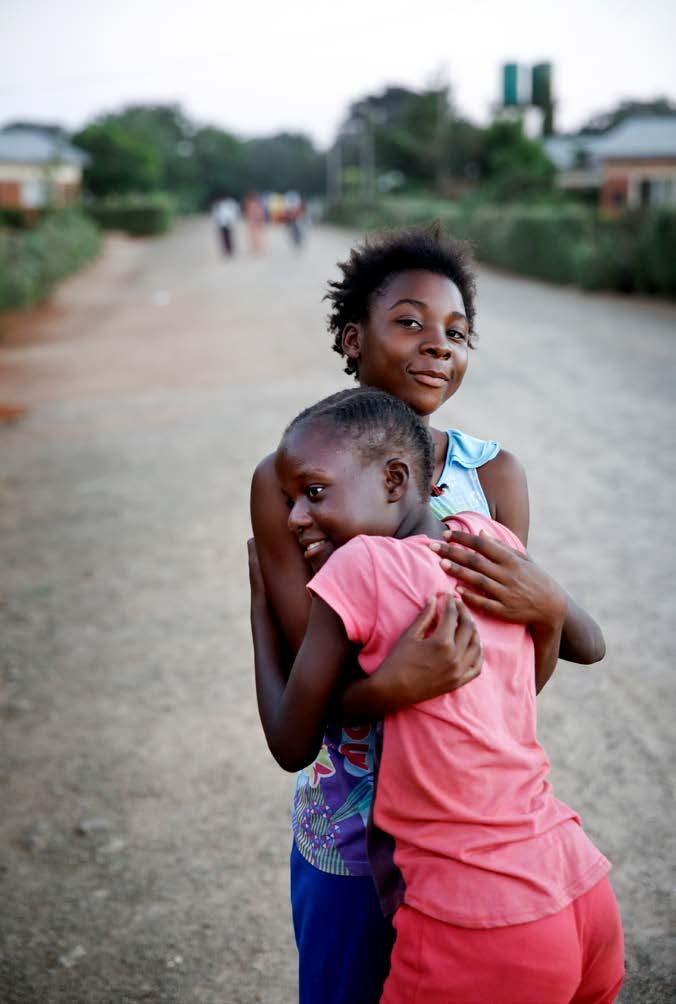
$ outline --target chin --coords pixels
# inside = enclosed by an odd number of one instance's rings
[[[430,395],[424,395],[418,394],[405,396],[401,395],[401,399],[422,419],[428,418],[442,406],[446,399],[432,392]]]
[[[313,574],[316,574],[326,563],[333,553],[333,549],[324,549],[317,557],[309,560],[309,564]]]

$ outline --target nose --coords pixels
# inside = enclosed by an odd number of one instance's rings
[[[288,526],[291,531],[297,535],[304,529],[312,524],[312,520],[308,510],[307,500],[303,495],[294,501],[294,503],[290,511],[288,519]]]
[[[450,358],[452,354],[452,346],[449,342],[445,330],[440,328],[435,328],[427,331],[425,339],[420,343],[420,352],[433,358],[446,360]]]

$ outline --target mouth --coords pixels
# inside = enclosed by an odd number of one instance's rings
[[[418,383],[428,387],[439,388],[448,383],[449,377],[443,372],[435,370],[426,370],[414,371],[410,370],[409,373]]]
[[[326,537],[312,541],[308,541],[300,540],[299,542],[303,552],[304,558],[307,560],[315,559],[328,543]]]

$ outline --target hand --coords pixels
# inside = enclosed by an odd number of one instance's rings
[[[567,598],[561,587],[524,552],[520,552],[492,538],[482,530],[478,536],[460,531],[446,531],[443,541],[432,541],[429,546],[440,555],[442,569],[458,579],[458,593],[469,606],[502,620],[525,624],[535,627],[560,628],[566,614]]]
[[[425,607],[401,636],[376,673],[389,711],[428,700],[461,687],[480,674],[483,661],[481,643],[473,620],[463,603],[455,600],[451,594],[430,597]]]

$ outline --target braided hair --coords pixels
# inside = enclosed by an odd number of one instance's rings
[[[363,244],[351,249],[349,260],[338,263],[343,279],[329,281],[325,299],[331,302],[331,311],[327,319],[329,331],[334,335],[333,350],[343,357],[342,335],[346,324],[365,321],[368,317],[372,297],[380,292],[393,274],[410,270],[425,270],[448,278],[456,285],[462,297],[469,330],[469,347],[475,347],[477,334],[474,329],[476,286],[474,268],[468,243],[445,236],[441,225],[438,221],[432,224],[388,231],[368,237]],[[358,360],[347,358],[344,372],[357,375]]]
[[[316,423],[327,426],[340,433],[344,433],[346,440],[352,444],[367,463],[386,455],[400,455],[409,459],[417,486],[423,498],[429,495],[434,466],[434,447],[426,427],[412,409],[400,399],[384,391],[366,387],[358,387],[338,392],[305,409],[288,425],[283,438],[299,427]]]

